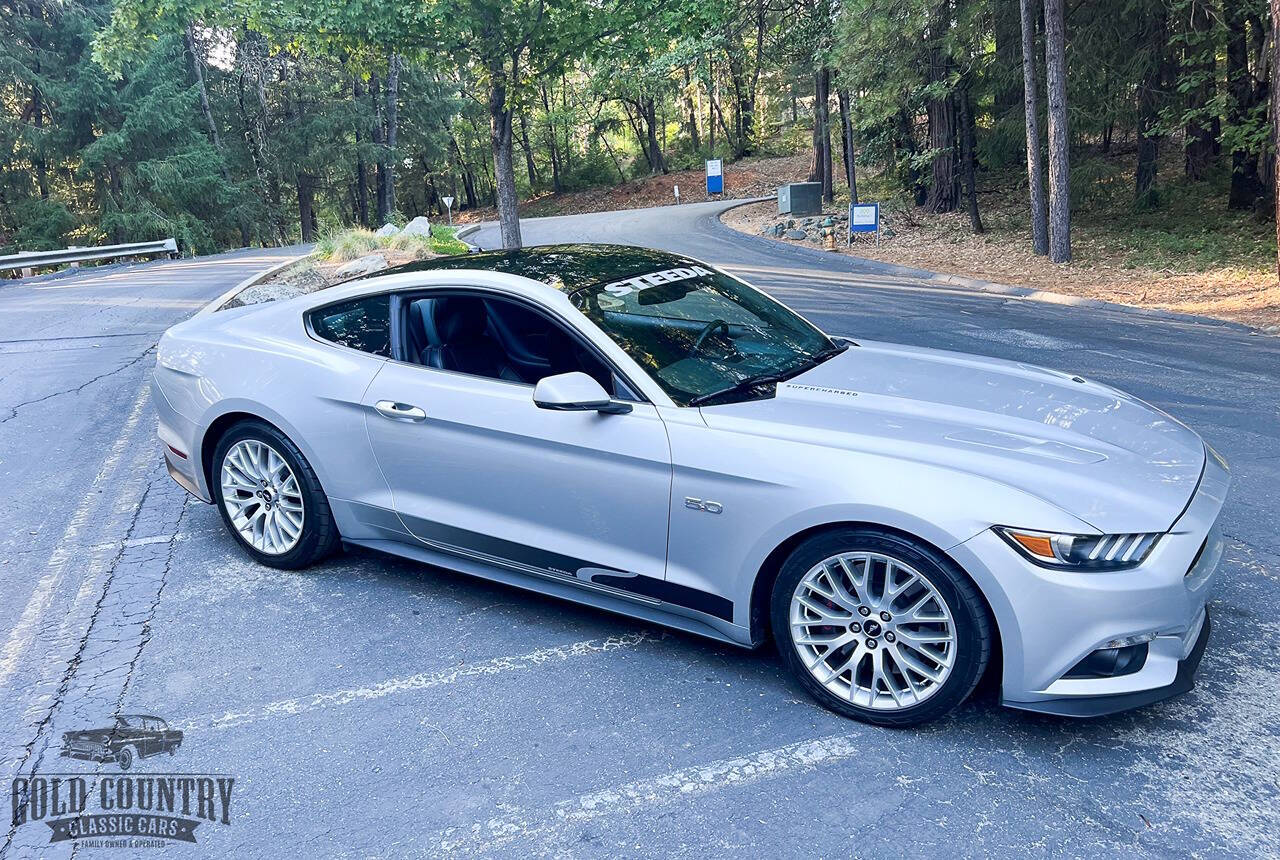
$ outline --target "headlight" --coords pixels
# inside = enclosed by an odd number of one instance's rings
[[[1025,557],[1038,565],[1054,568],[1099,571],[1121,570],[1137,566],[1145,559],[1160,537],[1160,533],[1142,533],[1099,535],[1083,535],[1042,532],[998,526],[993,529]]]

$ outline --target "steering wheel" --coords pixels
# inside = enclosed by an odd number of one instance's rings
[[[737,352],[732,347],[729,324],[725,320],[717,318],[709,322],[701,329],[690,350],[688,355],[693,356],[703,348],[705,342],[716,332],[720,331],[731,346],[731,352]]]

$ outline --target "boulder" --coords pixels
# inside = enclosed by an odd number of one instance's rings
[[[387,237],[395,235],[400,231],[394,224],[386,223],[375,232],[375,235],[379,237]]]
[[[789,229],[785,231],[784,236],[789,239],[796,240],[805,240],[807,237],[805,230],[799,229]]]
[[[412,219],[400,232],[401,235],[414,235],[428,237],[430,236],[430,225],[428,219],[424,216],[419,216]]]
[[[346,263],[337,269],[334,274],[339,277],[349,277],[366,274],[387,268],[388,262],[382,254],[369,254]]]

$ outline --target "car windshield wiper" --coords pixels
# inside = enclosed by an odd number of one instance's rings
[[[764,385],[780,382],[798,375],[847,350],[848,344],[840,343],[814,354],[796,365],[785,370],[768,372],[749,376],[723,389],[694,397],[687,403],[691,406],[699,406],[721,398],[748,391]]]

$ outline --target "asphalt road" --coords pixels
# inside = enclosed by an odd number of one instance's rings
[[[1067,306],[931,285],[878,265],[770,245],[729,232],[714,218],[717,203],[525,222],[525,241],[619,241],[687,252],[745,275],[834,333],[970,351],[1078,372],[1131,391],[1189,422],[1231,461],[1236,483],[1223,520],[1231,542],[1213,607],[1216,625],[1195,691],[1141,712],[1077,723],[1000,709],[987,689],[947,719],[918,730],[883,730],[846,721],[819,708],[782,675],[775,655],[740,651],[426,567],[353,552],[299,575],[257,567],[238,551],[212,508],[189,500],[163,476],[146,382],[158,333],[246,275],[290,252],[251,252],[0,287],[0,496],[7,526],[0,535],[0,745],[5,780],[20,771],[93,770],[57,756],[61,731],[100,725],[117,711],[159,714],[186,733],[178,755],[142,760],[136,772],[203,772],[235,776],[230,824],[202,823],[195,843],[158,849],[171,856],[390,856],[460,854],[590,856],[898,856],[977,855],[1276,856],[1280,848],[1280,389],[1280,340],[1230,325]],[[4,857],[67,856],[41,824],[25,824],[4,834]],[[470,239],[492,248],[497,232],[488,227]]]

